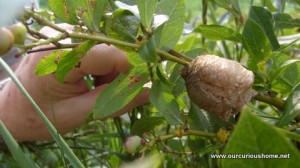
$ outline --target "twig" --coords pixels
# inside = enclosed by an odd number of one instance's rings
[[[27,54],[38,52],[53,50],[62,49],[73,48],[79,45],[79,43],[74,43],[70,44],[61,44],[60,47],[55,46],[51,47],[39,48],[40,49],[31,50],[27,51]]]
[[[168,53],[181,59],[183,59],[189,62],[191,62],[193,59],[182,54],[172,49],[172,51],[171,49]]]
[[[65,33],[67,34],[68,32],[66,30],[51,22],[50,22],[47,20],[41,17],[32,11],[28,9],[26,9],[24,10],[25,14],[25,15],[29,15],[41,25],[47,26],[52,28],[60,32]]]
[[[140,45],[123,41],[118,40],[103,36],[98,35],[84,34],[75,32],[71,33],[67,32],[65,29],[61,28],[55,24],[50,22],[33,12],[29,10],[25,10],[26,14],[30,15],[32,18],[36,20],[39,24],[50,27],[62,33],[62,34],[59,35],[53,38],[50,38],[44,41],[31,44],[32,45],[25,46],[25,49],[29,49],[37,46],[52,43],[67,38],[67,37],[79,39],[93,40],[109,44],[118,45],[128,47],[133,49],[137,49],[141,46]],[[164,58],[164,59],[176,62],[183,65],[188,65],[190,61],[186,61],[185,59],[174,56],[161,50],[156,49],[156,51],[160,57]]]
[[[285,135],[285,136],[289,138],[298,142],[300,142],[300,135],[289,131],[284,129],[278,128],[276,129]]]
[[[285,101],[279,98],[275,97],[273,97],[265,95],[258,94],[254,96],[254,100],[255,99],[259,101],[264,102],[266,103],[274,106],[280,110],[283,110],[284,108]]]
[[[28,29],[28,33],[34,37],[41,39],[47,39],[45,40],[49,39],[49,37],[39,32],[32,30],[28,28],[27,31]],[[55,41],[54,40],[53,44],[58,47],[62,46],[61,45],[59,42]]]
[[[68,34],[64,33],[57,35],[56,37],[50,38],[46,40],[37,42],[36,43],[32,43],[23,47],[23,49],[27,50],[35,47],[49,44],[55,42],[59,41],[63,39],[68,38]]]
[[[286,129],[286,130],[291,131],[293,131],[300,127],[300,122],[297,123],[287,128]]]
[[[147,149],[152,147],[154,145],[159,142],[163,142],[169,139],[176,138],[174,137],[182,138],[182,136],[189,136],[191,135],[204,137],[211,138],[217,138],[217,134],[215,133],[206,132],[197,130],[189,130],[187,131],[176,131],[172,134],[165,135],[161,136],[159,136],[150,141],[140,152],[142,153],[147,150]]]

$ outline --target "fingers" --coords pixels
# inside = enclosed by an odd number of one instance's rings
[[[84,123],[84,119],[86,116],[87,112],[93,111],[92,110],[95,104],[97,96],[99,95],[99,93],[103,91],[107,85],[106,83],[106,85],[102,85],[91,91],[84,94],[80,96],[75,97],[66,101],[64,106],[66,107],[70,107],[66,113],[69,113],[70,111],[75,112],[70,116],[69,114],[67,115],[71,117],[67,119],[69,120],[67,121],[72,121],[72,123],[77,123],[79,124],[72,127],[75,127]],[[140,105],[141,105],[145,104],[149,102],[149,90],[145,90],[144,92],[138,95],[127,105],[122,109],[102,119],[103,120],[110,117],[114,117],[119,116]],[[64,122],[65,127],[66,126],[67,122]]]
[[[129,65],[125,53],[120,50],[112,45],[103,44],[99,44],[91,48],[84,57],[81,61],[80,68],[75,68],[71,70],[65,78],[65,82],[70,83],[74,83],[80,81],[84,76],[89,74],[96,75],[106,75],[110,73],[115,72],[119,73],[127,69]],[[44,27],[39,33],[45,34],[49,37],[54,37],[61,33],[49,27]],[[72,31],[74,27],[68,24],[57,24],[62,28],[69,31]],[[60,43],[71,43],[71,39],[65,39],[67,40],[60,41]],[[45,55],[46,52],[38,54],[39,55]],[[47,53],[48,56],[51,53]]]
[[[128,69],[129,65],[128,61],[124,52],[123,52],[117,48],[111,45],[103,44],[98,44],[100,45],[96,45],[89,51],[87,53],[82,60],[80,66],[80,68],[75,68],[69,72],[65,79],[66,82],[70,82],[72,83],[76,82],[80,80],[86,75],[90,74],[95,75],[106,75],[114,72],[119,73]]]

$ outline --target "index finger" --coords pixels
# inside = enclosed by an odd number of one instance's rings
[[[65,79],[65,82],[70,82],[70,83],[79,81],[80,80],[86,75],[90,74],[95,75],[106,75],[115,72],[119,73],[125,71],[129,66],[128,60],[127,59],[125,53],[120,50],[114,46],[112,45],[102,44],[98,44],[100,45],[96,45],[89,50],[82,60],[79,68],[75,68],[69,72]]]

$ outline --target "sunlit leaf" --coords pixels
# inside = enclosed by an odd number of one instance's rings
[[[273,167],[298,167],[300,157],[299,153],[287,138],[281,133],[272,126],[262,121],[258,118],[254,116],[249,112],[244,111],[241,116],[238,123],[235,128],[227,145],[223,154],[231,154],[232,156],[235,154],[240,154],[241,158],[222,159],[222,164],[224,168],[241,167],[254,167],[258,168]],[[262,158],[267,155],[271,157],[270,154],[286,157],[285,158]],[[243,158],[247,155],[252,155],[252,158],[247,158]],[[255,154],[258,158],[254,158]]]
[[[78,21],[76,14],[74,10],[71,5],[73,5],[72,4],[71,0],[48,0],[48,3],[50,8],[58,18],[65,22],[66,22],[70,24],[76,24]]]
[[[157,0],[135,0],[136,3],[139,10],[141,22],[146,28],[150,28],[152,21],[154,12],[155,12]]]
[[[49,74],[55,72],[57,68],[57,64],[58,64],[60,58],[65,56],[69,51],[65,50],[57,50],[55,51],[49,55],[41,59],[37,65],[35,73],[37,76],[41,76]]]
[[[143,59],[142,59],[140,55],[135,51],[129,50],[131,51],[126,51],[127,58],[130,64],[134,66],[139,66],[143,65],[146,69],[147,68],[146,61]]]
[[[70,70],[76,65],[80,62],[80,61],[85,55],[88,50],[96,44],[94,41],[86,41],[68,53],[63,57],[61,57],[57,66],[56,77],[60,82],[63,82],[65,77]]]
[[[77,0],[72,2],[72,11],[73,9],[76,13],[76,14],[85,24],[91,31],[98,31],[100,26],[100,22],[103,14],[104,13],[104,9],[106,2],[106,0]]]
[[[184,25],[185,4],[185,0],[162,0],[157,4],[157,8],[155,13],[158,14],[167,15],[170,19],[163,25],[156,29],[155,33],[154,33],[156,44],[159,48],[165,47],[172,48],[174,47],[182,34]]]

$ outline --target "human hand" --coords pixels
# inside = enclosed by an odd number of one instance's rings
[[[30,54],[23,59],[16,70],[15,73],[26,89],[56,128],[59,132],[63,134],[84,123],[85,116],[91,111],[98,95],[118,74],[129,69],[129,64],[124,53],[112,45],[101,44],[93,47],[82,60],[79,68],[74,68],[67,76],[63,84],[58,82],[53,74],[46,75],[41,77],[35,76],[35,68],[40,59],[50,54],[53,51],[47,51]],[[51,136],[32,106],[15,85],[11,80],[0,93],[1,100],[0,103],[0,118],[15,138],[19,141],[25,141],[46,140],[51,138]],[[137,106],[148,102],[147,92],[139,95],[130,103],[126,107],[109,117],[113,117],[121,115],[125,113],[129,110]],[[97,81],[100,85],[93,90],[89,90],[83,79],[86,74],[98,75]],[[58,33],[46,27],[42,32],[51,36]],[[68,25],[61,25],[68,27]]]

